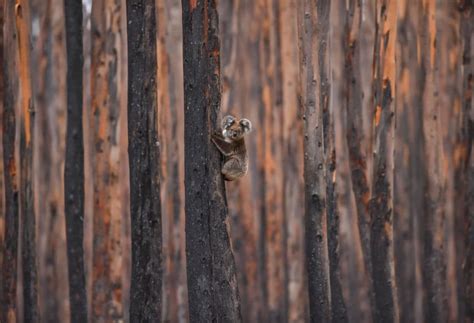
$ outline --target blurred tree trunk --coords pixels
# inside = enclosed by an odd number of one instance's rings
[[[301,108],[298,101],[299,73],[298,60],[298,42],[297,0],[280,0],[278,23],[280,27],[279,31],[281,55],[282,112],[281,121],[282,143],[281,160],[283,171],[283,179],[282,204],[285,220],[283,231],[285,235],[285,258],[286,276],[285,280],[288,303],[287,316],[286,321],[291,322],[305,322],[309,319],[308,310],[307,272],[305,266],[304,237],[304,190],[303,167],[304,163],[303,138],[303,125],[301,121]]]
[[[445,276],[446,266],[444,261],[445,255],[443,251],[444,247],[443,220],[444,214],[443,210],[444,206],[441,178],[441,148],[440,127],[438,119],[440,106],[437,101],[436,94],[439,84],[437,68],[439,64],[439,52],[436,39],[438,31],[436,15],[436,3],[432,1],[422,1],[420,15],[420,43],[421,65],[424,70],[423,81],[420,87],[423,91],[423,130],[425,145],[424,157],[426,161],[427,176],[425,186],[425,211],[422,218],[423,228],[421,232],[423,241],[423,285],[425,290],[424,301],[424,320],[432,322],[443,322],[447,320],[447,302],[445,296]]]
[[[300,37],[300,62],[301,84],[304,127],[304,158],[306,237],[306,260],[308,276],[310,315],[311,321],[326,322],[331,321],[331,307],[329,273],[327,222],[328,201],[326,186],[327,176],[330,171],[326,154],[329,132],[327,118],[329,99],[329,66],[327,46],[329,22],[330,2],[322,0],[315,3],[307,0],[299,0],[298,19],[302,27]]]
[[[163,202],[163,257],[164,261],[163,284],[163,306],[162,321],[167,322],[184,322],[188,320],[187,307],[187,294],[185,257],[184,204],[184,131],[183,123],[184,113],[182,108],[184,104],[183,83],[182,45],[181,0],[157,0],[158,41],[157,45],[158,63],[158,101],[160,142],[166,142],[161,151],[161,169],[162,183],[161,198]]]
[[[2,286],[3,284],[1,307],[2,305],[1,318],[1,322],[17,322],[17,267],[19,224],[17,168],[17,164],[15,152],[16,133],[15,98],[18,93],[17,88],[17,78],[16,42],[14,3],[13,1],[4,1],[4,16],[5,18],[3,27],[4,37],[2,66],[3,100],[3,163],[5,171],[4,175],[5,179],[5,243],[3,251]]]
[[[264,208],[262,178],[263,168],[256,170],[256,162],[263,163],[259,158],[264,156],[256,151],[263,151],[263,147],[257,144],[255,139],[264,134],[259,117],[260,95],[259,91],[260,87],[259,60],[255,59],[249,60],[245,57],[258,57],[258,29],[261,22],[256,15],[259,11],[253,1],[245,0],[243,1],[219,1],[220,31],[222,42],[221,58],[222,74],[222,115],[232,114],[238,117],[249,118],[257,130],[251,133],[246,143],[249,154],[249,174],[238,181],[227,183],[227,194],[232,233],[232,247],[236,257],[237,274],[242,310],[242,321],[249,322],[262,320],[264,308],[261,269],[265,265],[263,257],[259,257],[259,241],[264,241],[264,237],[260,236],[262,229],[259,222],[262,217],[260,211]],[[240,32],[247,29],[253,32]]]
[[[422,162],[423,158],[423,139],[422,127],[418,126],[422,123],[421,92],[418,85],[422,82],[423,71],[418,63],[417,42],[419,24],[417,7],[412,7],[408,1],[399,1],[396,49],[397,64],[396,79],[398,89],[395,105],[396,113],[394,122],[396,123],[395,133],[394,164],[394,190],[393,194],[394,204],[394,225],[395,266],[400,316],[400,322],[422,322],[421,312],[422,288],[421,276],[417,273],[421,271],[421,257],[419,228],[421,224],[418,215],[424,213],[423,196],[423,186],[426,176]]]
[[[3,260],[5,243],[4,239],[5,219],[4,200],[5,196],[4,177],[3,152],[3,143],[0,147],[0,275],[3,275]],[[4,1],[0,1],[0,64],[2,71],[0,75],[0,120],[2,120],[0,123],[0,142],[3,142],[3,123],[4,79],[3,73],[4,67],[4,38],[3,34],[4,22]],[[0,301],[2,300],[3,286],[3,278],[0,282]]]
[[[121,272],[122,268],[121,223],[121,203],[119,183],[120,158],[119,154],[120,114],[121,99],[119,91],[122,65],[121,30],[121,0],[97,0],[92,3],[91,24],[91,119],[93,147],[92,156],[92,174],[94,201],[93,224],[92,320],[117,320],[123,317]]]
[[[456,276],[460,280],[458,284],[459,317],[469,321],[474,321],[474,151],[473,147],[474,141],[474,109],[473,105],[474,77],[474,3],[470,1],[460,0],[458,4],[461,16],[460,35],[462,42],[461,57],[462,81],[461,104],[461,126],[458,141],[459,155],[455,154],[455,178],[456,191],[460,190],[463,194],[457,194],[454,203],[456,207],[455,233],[457,247],[457,271]]]
[[[34,118],[35,110],[34,97],[32,92],[31,65],[31,39],[30,35],[31,17],[29,1],[17,0],[15,4],[15,14],[17,34],[17,40],[19,55],[19,79],[21,91],[20,134],[20,208],[22,231],[22,253],[24,320],[31,322],[39,321],[38,313],[37,278],[36,237],[36,224],[34,204],[33,175],[33,147],[34,139],[33,135],[34,127]]]
[[[65,188],[65,204],[66,226],[68,249],[68,267],[70,296],[71,322],[87,322],[87,298],[86,293],[83,239],[84,223],[84,155],[82,115],[83,97],[83,58],[82,19],[83,15],[82,8],[82,1],[65,0],[64,4],[66,28],[67,64],[67,119],[66,154],[64,178]]]
[[[393,262],[393,196],[394,188],[393,181],[394,177],[393,162],[395,118],[396,109],[393,101],[396,96],[397,83],[396,79],[395,48],[397,33],[397,1],[387,0],[381,0],[376,3],[377,17],[374,56],[374,81],[373,123],[374,157],[372,179],[372,193],[369,208],[371,223],[370,243],[372,266],[372,276],[375,298],[375,309],[374,320],[378,322],[393,322],[398,320],[397,302],[395,291],[396,286]]]
[[[264,243],[263,249],[264,253],[264,278],[266,282],[264,293],[264,302],[266,310],[265,319],[274,322],[285,322],[288,318],[288,302],[286,252],[286,220],[283,208],[283,167],[277,165],[282,165],[282,140],[283,136],[282,125],[283,102],[281,46],[280,37],[280,4],[278,0],[262,0],[257,3],[260,23],[260,30],[258,42],[259,50],[259,71],[261,98],[260,104],[261,114],[261,119],[259,123],[262,134],[261,148],[263,155],[263,182],[264,188],[263,199],[264,211],[262,215],[262,227]]]
[[[160,145],[158,136],[157,93],[156,81],[157,75],[156,30],[155,0],[128,0],[127,4],[128,38],[128,124],[130,179],[131,213],[132,251],[132,267],[130,313],[130,321],[154,320],[161,317],[162,285],[162,236],[161,208],[160,197]]]
[[[189,311],[190,321],[228,321],[241,322],[240,304],[234,258],[231,248],[228,229],[227,206],[223,177],[220,173],[221,165],[221,155],[210,140],[211,133],[217,129],[221,101],[220,66],[220,47],[217,9],[215,0],[183,0],[183,34],[185,113],[185,147],[186,241]]]
[[[38,20],[40,28],[32,35],[35,39],[32,61],[32,80],[35,84],[35,100],[36,120],[35,129],[35,185],[37,210],[38,236],[38,257],[39,267],[38,271],[39,287],[38,293],[41,320],[45,322],[65,321],[69,319],[69,293],[66,262],[67,258],[65,235],[63,175],[65,135],[66,99],[65,69],[66,62],[63,0],[43,0],[32,1],[32,21]]]

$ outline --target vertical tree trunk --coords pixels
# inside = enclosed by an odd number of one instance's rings
[[[163,294],[163,307],[162,320],[166,322],[187,322],[187,295],[185,258],[184,203],[184,113],[182,107],[184,105],[183,82],[182,45],[181,0],[157,0],[158,34],[157,38],[158,72],[157,76],[160,81],[158,87],[159,133],[161,142],[166,142],[161,151],[161,161],[162,187],[161,194],[163,218]]]
[[[162,271],[161,265],[162,243],[161,205],[160,200],[160,144],[158,140],[157,97],[156,79],[157,75],[156,32],[155,0],[128,0],[127,4],[128,38],[128,123],[129,149],[132,243],[132,266],[130,316],[131,322],[147,320],[155,320],[161,317]]]
[[[277,165],[282,165],[282,141],[283,137],[282,124],[282,118],[283,106],[281,46],[280,37],[280,4],[278,0],[259,1],[260,17],[261,22],[259,40],[259,63],[261,99],[260,109],[262,110],[261,129],[263,136],[262,148],[263,152],[263,184],[265,188],[262,202],[265,206],[265,211],[262,218],[264,235],[264,252],[266,288],[265,292],[266,320],[276,322],[286,322],[288,318],[288,298],[287,281],[288,275],[286,263],[286,242],[287,234],[286,219],[283,206],[283,167]]]
[[[458,295],[460,310],[460,317],[467,321],[474,321],[474,151],[473,147],[474,139],[473,133],[474,129],[474,109],[473,104],[474,82],[474,4],[470,1],[466,1],[460,0],[458,3],[461,15],[461,21],[460,36],[462,39],[462,53],[461,51],[463,78],[461,101],[462,125],[458,143],[461,153],[456,163],[456,177],[457,185],[461,186],[464,194],[455,201],[455,205],[459,207],[456,216],[456,225],[458,268],[457,278],[461,278],[458,288]]]
[[[393,101],[395,97],[396,82],[395,49],[397,31],[396,27],[397,19],[397,1],[387,0],[379,0],[377,4],[377,19],[374,58],[374,115],[373,119],[374,159],[372,185],[373,189],[369,209],[371,220],[371,233],[370,237],[372,266],[372,275],[375,297],[375,322],[396,322],[398,315],[395,288],[393,261],[393,182],[394,175],[393,164],[393,155],[394,145],[393,141],[395,124],[394,119],[395,110]]]
[[[302,95],[304,130],[304,152],[305,204],[306,230],[306,257],[308,277],[310,316],[312,322],[330,322],[331,314],[327,228],[327,203],[326,180],[328,168],[325,152],[327,141],[326,135],[328,131],[324,126],[324,117],[328,110],[329,98],[329,82],[328,53],[327,49],[329,20],[330,2],[321,0],[314,2],[307,0],[299,2],[299,22],[303,27],[301,38],[300,70],[302,85]]]
[[[363,84],[362,76],[363,68],[361,62],[361,58],[363,49],[361,23],[363,12],[362,4],[351,1],[349,6],[345,11],[344,39],[345,67],[345,85],[346,125],[345,125],[351,175],[352,188],[356,204],[356,210],[359,233],[362,244],[362,251],[364,259],[365,271],[367,271],[369,294],[371,303],[373,303],[373,296],[371,278],[372,268],[370,258],[370,225],[369,206],[370,192],[368,175],[367,151],[364,145],[366,142],[364,127],[364,106],[363,97],[369,94],[363,92],[362,88]]]
[[[423,195],[423,186],[426,176],[423,161],[423,142],[422,123],[421,92],[419,86],[422,82],[423,72],[418,62],[417,43],[417,33],[419,28],[417,8],[412,6],[409,1],[399,1],[396,54],[397,60],[397,74],[396,78],[398,89],[397,93],[395,122],[396,126],[395,132],[394,173],[394,225],[395,266],[397,285],[397,292],[401,322],[422,322],[421,311],[421,294],[422,286],[419,272],[421,272],[421,256],[419,231],[418,227],[423,225],[419,219],[424,212]]]
[[[210,140],[211,133],[217,129],[221,98],[220,77],[220,44],[218,34],[218,14],[215,0],[183,0],[183,42],[184,64],[185,114],[185,140],[186,246],[190,321],[195,322],[226,321],[241,322],[240,306],[235,265],[227,227],[227,207],[223,177],[220,172],[221,166],[221,156]]]
[[[16,64],[15,23],[14,2],[10,1],[4,1],[4,15],[5,19],[3,28],[4,32],[4,57],[2,61],[3,98],[3,161],[5,172],[5,246],[3,252],[3,261],[2,282],[3,280],[1,322],[16,322],[17,318],[17,263],[18,241],[19,222],[18,201],[17,164],[15,153],[16,121],[14,99],[17,93],[16,88]]]
[[[15,4],[15,12],[19,58],[19,75],[21,91],[20,136],[20,211],[22,219],[22,252],[24,319],[29,322],[34,322],[39,321],[38,312],[37,283],[36,232],[36,226],[34,204],[33,175],[33,146],[34,140],[33,136],[35,107],[31,84],[32,80],[30,71],[31,65],[30,61],[31,57],[30,44],[31,40],[30,35],[30,6],[28,1],[21,0],[17,0]]]
[[[288,322],[308,322],[308,290],[306,285],[307,279],[305,264],[304,241],[304,191],[303,168],[304,163],[303,140],[303,125],[301,121],[301,111],[298,103],[297,90],[299,86],[298,74],[299,74],[297,41],[298,37],[297,0],[279,0],[280,18],[276,21],[280,26],[281,59],[282,109],[281,166],[283,170],[283,177],[282,206],[285,217],[284,227],[286,248],[285,264],[287,276],[285,280],[288,303]]]
[[[5,172],[3,161],[3,143],[0,147],[0,275],[3,275],[3,260],[5,244],[4,237],[5,220],[4,199],[5,195],[4,178],[4,170]],[[3,34],[4,22],[4,1],[0,1],[0,64],[3,73],[4,63],[4,38]],[[0,75],[0,120],[2,120],[0,123],[0,142],[3,142],[3,111],[4,85],[4,77],[2,72]],[[0,301],[2,300],[3,286],[3,279],[0,283]]]
[[[229,204],[229,215],[231,222],[233,251],[236,259],[237,273],[242,310],[242,321],[247,322],[263,320],[265,307],[263,294],[267,292],[262,277],[266,276],[265,269],[265,252],[259,253],[265,249],[264,223],[265,209],[263,182],[264,146],[256,143],[264,136],[261,108],[255,108],[261,106],[261,88],[260,59],[248,59],[248,57],[259,57],[259,29],[264,20],[258,18],[261,11],[254,1],[246,0],[242,1],[219,1],[220,31],[222,42],[222,57],[221,61],[223,90],[222,95],[222,115],[231,114],[241,117],[249,118],[258,129],[250,134],[246,143],[249,154],[249,171],[248,175],[236,182],[228,183],[227,197]],[[257,162],[262,165],[257,168]],[[243,32],[248,30],[253,32]]]
[[[423,227],[422,231],[423,247],[423,285],[425,289],[424,308],[424,320],[431,322],[443,322],[447,320],[447,302],[445,296],[445,277],[446,265],[444,259],[444,242],[443,225],[444,209],[443,191],[441,175],[441,146],[439,112],[440,107],[437,101],[436,94],[439,82],[436,69],[439,64],[437,40],[438,28],[436,18],[437,3],[424,0],[420,5],[420,51],[422,59],[421,64],[424,71],[424,77],[422,85],[423,93],[423,130],[425,145],[425,155],[427,174],[425,186],[425,206],[426,210],[422,219]]]
[[[121,97],[118,91],[122,65],[121,56],[123,52],[121,45],[121,0],[99,0],[93,2],[91,17],[91,120],[93,143],[93,154],[92,172],[94,209],[93,216],[93,247],[92,320],[117,320],[123,318],[122,295],[122,279],[121,275],[122,263],[121,232],[122,228],[119,180],[120,161],[119,154],[119,130]]]
[[[85,281],[84,251],[83,246],[84,204],[84,151],[82,121],[83,89],[82,78],[83,58],[82,22],[82,1],[65,0],[64,4],[66,28],[67,64],[67,120],[66,155],[64,179],[65,191],[65,204],[66,226],[68,249],[68,260],[71,318],[71,322],[87,322],[87,305]]]

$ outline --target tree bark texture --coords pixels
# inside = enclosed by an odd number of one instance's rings
[[[220,172],[221,166],[221,156],[210,140],[211,133],[217,129],[221,101],[219,25],[216,0],[182,0],[183,17],[183,41],[185,116],[185,174],[186,248],[189,312],[190,322],[226,321],[237,322],[241,321],[240,304],[234,258],[231,248],[228,227],[228,216],[226,196],[223,177]]]
[[[87,321],[87,307],[83,240],[84,224],[84,155],[82,113],[83,115],[83,77],[82,70],[83,66],[82,11],[82,1],[65,0],[64,5],[66,33],[67,65],[67,120],[66,143],[66,154],[64,176],[64,186],[66,226],[66,233],[68,248],[68,267],[70,303],[70,316],[72,322],[82,322]]]
[[[31,67],[31,47],[30,26],[31,22],[30,11],[30,6],[28,1],[19,0],[15,2],[15,15],[17,34],[17,39],[19,58],[19,80],[21,92],[20,133],[20,206],[22,233],[22,267],[23,277],[23,304],[24,314],[23,319],[29,322],[35,322],[39,321],[38,313],[37,278],[36,237],[36,224],[34,204],[33,175],[33,143],[34,121],[35,111],[34,98],[32,90],[32,79],[30,71]]]
[[[19,226],[19,195],[17,173],[18,166],[15,148],[16,138],[16,111],[15,98],[18,94],[17,71],[16,73],[17,63],[16,39],[14,2],[10,1],[4,1],[3,11],[5,20],[3,26],[4,38],[2,68],[3,98],[3,123],[2,127],[3,131],[3,156],[5,192],[5,231],[4,235],[5,239],[3,251],[2,286],[2,303],[1,320],[5,322],[17,322],[17,273]]]
[[[119,184],[120,158],[120,117],[121,97],[118,91],[120,87],[123,50],[121,40],[122,27],[121,20],[121,0],[99,0],[92,4],[91,25],[91,121],[93,141],[93,149],[92,176],[94,197],[93,228],[92,320],[115,320],[123,317],[122,294],[122,245],[121,241],[122,223],[120,188]]]
[[[308,277],[310,320],[314,322],[329,322],[331,318],[331,297],[329,274],[328,236],[328,206],[334,196],[328,196],[327,181],[333,178],[326,178],[331,172],[330,166],[327,162],[331,160],[331,156],[327,153],[328,135],[332,131],[329,127],[329,73],[328,48],[327,50],[330,5],[330,1],[300,1],[298,16],[301,29],[300,50],[300,69],[304,131],[304,167],[305,189],[305,219],[306,262]],[[330,187],[329,194],[335,193]]]
[[[397,31],[397,1],[388,1],[376,2],[376,32],[374,48],[373,139],[374,157],[372,179],[372,192],[369,204],[369,212],[371,219],[370,243],[372,266],[372,277],[375,300],[375,308],[374,321],[392,322],[397,321],[398,316],[393,261],[393,183],[394,175],[393,168],[394,134],[395,124],[394,120],[395,110],[396,77],[395,50]]]
[[[149,0],[128,0],[127,4],[128,38],[128,129],[129,143],[131,226],[132,260],[130,308],[130,321],[154,320],[161,317],[162,297],[162,228],[160,194],[160,144],[158,136],[157,85],[156,21],[155,10],[155,1]]]

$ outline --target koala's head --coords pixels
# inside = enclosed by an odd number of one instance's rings
[[[251,122],[247,119],[241,119],[239,122],[234,116],[228,115],[222,119],[222,134],[224,138],[227,138],[233,141],[236,141],[241,139],[248,133],[252,130],[252,126]]]

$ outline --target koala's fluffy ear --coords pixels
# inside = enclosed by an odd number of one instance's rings
[[[245,134],[246,133],[247,133],[251,131],[252,130],[252,126],[251,122],[247,119],[241,119],[240,122],[240,124]]]
[[[227,129],[232,126],[235,122],[235,117],[231,115],[228,115],[224,117],[221,122],[221,127],[223,130]]]

